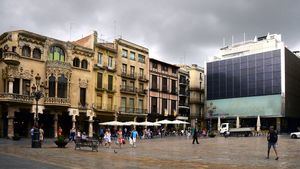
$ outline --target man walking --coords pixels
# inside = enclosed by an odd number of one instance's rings
[[[277,131],[275,131],[273,126],[271,126],[268,133],[267,138],[268,144],[268,148],[267,157],[265,158],[269,159],[269,155],[271,147],[273,147],[276,157],[275,160],[278,160],[279,158],[277,153],[276,146],[278,139]]]
[[[136,140],[138,133],[135,128],[134,128],[131,133],[132,142],[132,146],[135,147],[136,147]]]
[[[196,143],[195,142],[195,140],[197,144],[199,144],[198,139],[198,132],[196,128],[195,127],[193,134],[193,140],[192,144]]]

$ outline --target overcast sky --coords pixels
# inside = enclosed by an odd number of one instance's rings
[[[255,35],[260,36],[270,33],[281,33],[284,41],[289,48],[293,50],[300,50],[300,9],[300,1],[286,0],[233,0],[229,1],[221,0],[133,0],[24,0],[19,1],[15,0],[0,0],[0,32],[2,32],[19,29],[24,29],[61,40],[75,40],[89,34],[95,29],[98,33],[99,38],[112,42],[114,38],[122,36],[122,38],[149,48],[150,52],[150,57],[173,63],[184,63],[189,64],[196,63],[202,67],[208,56],[215,55],[223,45],[223,38],[228,45],[233,41],[235,42],[242,41],[245,33],[246,40],[253,39]]]

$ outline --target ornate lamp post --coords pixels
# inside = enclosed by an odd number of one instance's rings
[[[210,119],[210,120],[209,124],[210,122],[209,127],[209,133],[211,133],[212,125],[212,116],[215,110],[216,110],[216,106],[213,106],[213,105],[212,101],[209,106],[208,105],[207,109]]]
[[[35,99],[36,103],[36,108],[34,118],[34,128],[32,142],[32,148],[41,148],[41,145],[39,135],[38,120],[39,120],[38,115],[38,101],[44,96],[42,91],[44,87],[43,82],[41,85],[40,82],[41,78],[38,73],[35,78],[36,82],[36,86],[35,84],[33,84],[32,89],[32,97]]]

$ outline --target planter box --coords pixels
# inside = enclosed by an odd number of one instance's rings
[[[68,141],[67,140],[61,141],[56,140],[55,143],[58,147],[59,148],[65,148],[65,147],[68,143]]]

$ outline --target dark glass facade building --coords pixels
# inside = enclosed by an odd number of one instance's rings
[[[233,58],[217,61],[207,63],[207,100],[244,97],[255,96],[270,95],[277,94],[281,94],[281,58],[280,49],[276,50]]]
[[[269,51],[223,59],[206,63],[206,91],[207,105],[211,104],[216,108],[212,116],[216,123],[216,118],[222,116],[221,122],[231,122],[239,116],[241,122],[241,126],[256,127],[258,116],[261,118],[261,128],[266,130],[270,126],[276,126],[277,130],[286,132],[291,131],[295,131],[300,125],[300,108],[298,105],[300,102],[300,58],[283,45]]]

